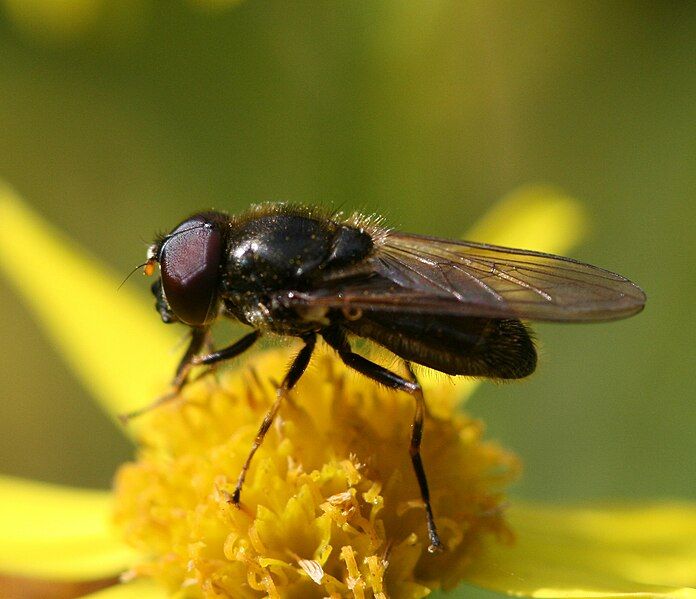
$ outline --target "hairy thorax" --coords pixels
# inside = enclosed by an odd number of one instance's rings
[[[301,312],[286,306],[283,301],[289,293],[311,289],[318,277],[326,278],[331,272],[365,259],[373,251],[373,241],[369,234],[356,227],[346,224],[302,214],[272,214],[261,215],[236,223],[232,223],[228,241],[228,261],[224,266],[222,282],[222,297],[226,314],[254,327],[286,335],[302,335],[328,325],[330,316],[326,310],[318,309]]]

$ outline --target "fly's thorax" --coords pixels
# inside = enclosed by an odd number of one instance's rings
[[[230,230],[227,259],[222,275],[222,290],[225,295],[247,291],[264,292],[308,289],[323,272],[341,268],[361,260],[371,253],[374,244],[369,234],[357,228],[329,220],[298,214],[287,214],[276,213],[261,216],[234,224]]]

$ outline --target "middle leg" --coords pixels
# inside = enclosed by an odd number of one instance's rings
[[[408,380],[389,370],[353,352],[345,334],[340,328],[332,328],[321,333],[328,344],[338,352],[339,356],[346,365],[377,382],[393,389],[407,392],[414,397],[416,405],[412,427],[409,451],[413,468],[416,476],[426,513],[426,518],[430,543],[428,549],[429,553],[437,553],[444,549],[437,530],[431,506],[429,488],[420,453],[425,407],[422,390],[413,373],[410,364],[406,361],[406,366],[413,380]]]
[[[239,506],[241,492],[252,458],[262,443],[265,436],[273,422],[282,403],[289,391],[293,388],[307,368],[316,343],[316,334],[311,334],[303,338],[305,344],[296,357],[278,389],[276,399],[267,412],[254,440],[249,453],[242,467],[234,490],[228,501],[236,506]]]

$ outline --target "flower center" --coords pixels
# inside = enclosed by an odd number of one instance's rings
[[[116,522],[126,541],[143,552],[143,560],[128,575],[152,577],[188,597],[422,597],[436,586],[452,587],[466,574],[467,565],[481,553],[486,537],[510,537],[501,509],[503,487],[519,474],[518,458],[482,438],[483,425],[452,408],[452,385],[446,381],[426,386],[426,400],[438,417],[427,417],[421,453],[431,489],[433,510],[447,551],[437,556],[430,555],[423,507],[407,450],[414,407],[412,397],[382,388],[345,368],[333,355],[320,352],[285,404],[251,464],[238,508],[228,501],[255,434],[275,394],[273,382],[281,379],[289,359],[284,351],[258,353],[248,365],[199,380],[186,388],[181,400],[162,407],[143,417],[137,460],[120,468],[116,480]]]

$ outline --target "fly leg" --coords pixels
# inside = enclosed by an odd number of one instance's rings
[[[214,369],[216,364],[232,359],[245,352],[259,339],[261,335],[260,331],[255,330],[227,347],[207,353],[194,355],[187,360],[186,365],[187,373],[194,366],[204,365],[208,367],[192,380],[196,380],[211,373]],[[188,379],[184,376],[178,386],[174,387],[177,394],[186,383]],[[210,343],[206,342],[206,349]]]
[[[231,359],[241,354],[251,347],[260,337],[260,331],[256,330],[248,334],[229,346],[222,349],[201,355],[193,355],[188,361],[191,366],[204,365],[210,366],[222,361]]]
[[[343,330],[336,327],[323,331],[322,335],[327,343],[338,352],[340,358],[347,366],[381,384],[393,389],[409,393],[415,400],[415,412],[412,427],[409,451],[412,464],[418,483],[422,500],[424,504],[430,545],[427,550],[431,553],[441,552],[444,548],[438,534],[431,506],[429,488],[420,453],[425,407],[422,390],[413,373],[410,364],[405,363],[413,380],[408,380],[389,370],[353,352]]]
[[[186,350],[177,367],[175,376],[171,383],[172,391],[166,396],[172,396],[178,394],[188,380],[188,376],[193,365],[192,362],[194,358],[201,350],[205,346],[210,342],[209,328],[192,328],[191,340]]]
[[[241,469],[235,488],[227,501],[239,507],[241,491],[252,459],[262,443],[265,436],[273,422],[282,403],[289,391],[293,388],[307,368],[316,343],[316,334],[311,334],[303,338],[305,344],[295,358],[277,391],[275,400],[267,412],[253,442],[249,453]]]
[[[422,438],[424,415],[426,408],[422,388],[413,371],[410,362],[404,361],[411,378],[411,383],[413,387],[412,395],[415,401],[415,409],[410,442],[409,451],[413,467],[419,486],[421,494],[425,507],[429,536],[431,544],[427,550],[431,553],[441,552],[444,548],[437,532],[430,502],[430,496],[428,484],[421,458],[420,449]]]
[[[178,365],[175,376],[171,384],[172,389],[147,406],[131,412],[119,415],[120,420],[125,424],[130,420],[176,398],[186,383],[191,370],[194,366],[201,365],[210,366],[218,362],[236,357],[251,347],[261,334],[257,331],[248,334],[230,346],[208,354],[198,355],[201,350],[209,341],[209,330],[205,328],[197,328],[192,331],[191,340],[184,355]]]

